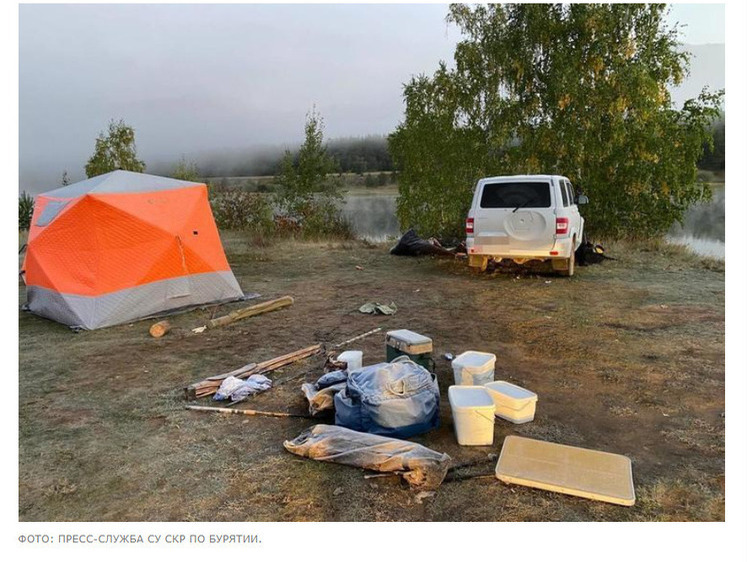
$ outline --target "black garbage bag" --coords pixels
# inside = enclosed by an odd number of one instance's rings
[[[443,481],[451,463],[449,455],[435,451],[413,442],[355,431],[342,427],[319,424],[308,429],[292,440],[284,441],[284,447],[291,453],[312,459],[343,464],[383,472],[398,472],[412,488],[427,490],[436,489]]]
[[[581,266],[585,266],[602,263],[605,260],[612,260],[616,259],[606,255],[604,247],[589,241],[588,239],[584,239],[581,245],[576,250],[575,255],[576,263]]]
[[[415,229],[410,229],[403,235],[395,246],[390,250],[390,254],[400,256],[416,256],[433,255],[453,257],[455,252],[445,248],[435,239],[425,240],[417,236]]]

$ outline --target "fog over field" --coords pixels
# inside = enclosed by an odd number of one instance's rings
[[[64,169],[73,181],[84,179],[83,166],[93,150],[95,138],[113,119],[123,119],[135,128],[138,152],[151,172],[164,173],[183,155],[200,162],[218,158],[229,162],[274,154],[301,141],[305,113],[315,105],[326,121],[326,138],[387,135],[402,117],[402,84],[418,73],[432,74],[441,59],[450,65],[459,30],[445,23],[446,5],[20,5],[20,136],[19,189],[37,193],[58,186]],[[684,46],[693,53],[690,78],[673,93],[675,105],[697,95],[705,84],[714,89],[724,88],[723,6],[708,5],[709,18],[681,6],[671,19],[687,23],[682,40],[700,44]]]

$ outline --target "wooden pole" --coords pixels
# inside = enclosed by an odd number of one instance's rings
[[[251,317],[292,305],[295,300],[290,296],[285,296],[280,298],[268,301],[234,311],[227,315],[216,318],[208,321],[207,326],[212,329],[218,327],[227,325],[242,319]]]
[[[171,323],[167,320],[162,320],[152,325],[149,330],[150,335],[154,338],[159,338],[163,336],[171,330]]]
[[[379,327],[362,334],[337,344],[333,347],[338,348],[353,342],[364,338],[375,333],[379,332],[383,328]]]
[[[284,412],[275,412],[246,409],[235,409],[219,407],[209,407],[203,406],[187,405],[185,408],[189,410],[228,414],[255,416],[285,417],[304,418],[310,419],[313,418],[309,415],[288,413]]]

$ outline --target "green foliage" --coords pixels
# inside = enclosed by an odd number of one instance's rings
[[[706,142],[703,147],[703,154],[698,164],[699,169],[714,171],[721,171],[725,170],[725,121],[722,115],[712,126],[713,141],[712,145]]]
[[[172,178],[183,180],[185,181],[198,182],[200,178],[199,170],[195,162],[187,159],[183,156],[176,165],[171,174]]]
[[[318,239],[330,237],[334,238],[351,239],[356,238],[351,223],[343,216],[339,207],[322,198],[319,200],[314,200],[306,210],[305,217],[300,221],[301,234],[304,238],[311,239]]]
[[[213,214],[218,228],[232,230],[245,230],[265,234],[272,232],[274,227],[272,206],[268,197],[261,194],[248,192],[241,189],[216,190],[210,189],[209,196]]]
[[[341,182],[332,174],[338,169],[335,161],[327,152],[323,137],[323,118],[313,110],[307,116],[305,127],[305,140],[295,157],[290,151],[286,151],[279,173],[275,178],[276,189],[275,202],[280,213],[298,222],[305,234],[310,235],[336,234],[345,222],[341,217],[340,205],[342,200]]]
[[[137,158],[135,142],[135,132],[133,128],[125,124],[123,120],[117,122],[113,120],[109,123],[108,134],[101,133],[96,140],[94,153],[88,161],[85,167],[86,174],[88,178],[117,170],[126,170],[136,172],[145,172],[145,163]]]
[[[23,230],[27,230],[30,228],[34,207],[34,197],[23,191],[18,199],[19,213],[19,229]]]
[[[540,173],[565,175],[591,198],[583,211],[589,230],[603,236],[650,235],[665,232],[692,204],[709,196],[708,189],[696,183],[696,163],[710,140],[709,123],[717,113],[723,94],[705,92],[678,110],[673,107],[667,86],[680,83],[688,69],[688,54],[678,51],[677,30],[665,26],[663,5],[627,4],[494,4],[474,6],[452,5],[447,19],[458,26],[465,38],[456,47],[454,69],[442,63],[432,77],[418,76],[405,86],[406,117],[390,137],[390,150],[401,177],[397,213],[402,227],[416,226],[425,235],[450,236],[461,235],[475,180],[483,176]]]

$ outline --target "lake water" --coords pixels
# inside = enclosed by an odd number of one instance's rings
[[[374,241],[382,241],[388,238],[398,238],[401,234],[396,215],[396,191],[387,190],[383,193],[374,193],[366,192],[360,193],[350,192],[344,201],[343,214],[351,223],[355,232],[359,237]]]
[[[723,259],[725,255],[725,242],[724,215],[725,191],[722,184],[713,188],[713,197],[710,202],[697,205],[690,209],[685,217],[684,226],[675,225],[666,237],[673,243],[684,244],[700,255]],[[346,198],[343,210],[344,215],[350,220],[357,235],[373,241],[381,241],[391,238],[397,238],[401,233],[395,214],[397,195],[395,191],[388,190],[382,193],[370,192],[350,192]]]
[[[710,202],[695,205],[687,212],[683,226],[676,224],[667,235],[667,239],[672,242],[685,245],[700,255],[721,259],[725,258],[725,192],[724,185],[713,186],[713,196]]]

